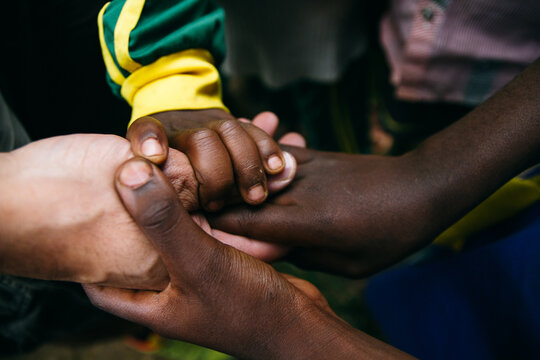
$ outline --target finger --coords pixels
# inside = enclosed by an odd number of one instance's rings
[[[306,146],[306,141],[304,137],[301,134],[293,132],[291,132],[286,134],[282,137],[280,139],[278,142],[281,144],[299,147],[301,148],[305,148]]]
[[[214,239],[209,236],[195,224],[180,202],[173,188],[164,175],[156,166],[141,158],[134,158],[121,165],[117,172],[115,184],[118,193],[126,208],[141,230],[154,245],[161,257],[169,273],[172,283],[174,278],[180,276],[184,279],[199,279],[201,275],[213,270],[213,265],[218,264],[220,259],[218,249],[221,245]]]
[[[147,159],[158,165],[163,163],[167,159],[168,153],[168,143],[165,131],[161,123],[156,119],[149,116],[148,116],[137,119],[129,128],[126,137],[131,143],[131,147],[134,154]]]
[[[269,262],[275,261],[284,257],[288,253],[289,249],[288,247],[282,245],[269,243],[256,240],[241,236],[230,234],[216,229],[212,229],[212,235],[218,240],[241,251],[262,261]]]
[[[304,215],[300,208],[292,204],[287,204],[286,193],[271,200],[274,203],[267,203],[257,208],[253,208],[242,205],[227,208],[227,210],[219,213],[207,214],[207,219],[213,229],[217,229],[232,234],[239,235],[265,242],[288,245],[295,245],[302,244],[303,240],[302,235],[311,233],[313,230],[306,227],[313,222],[302,220]],[[274,204],[281,201],[284,203],[278,204]]]
[[[277,143],[263,130],[251,124],[243,123],[242,126],[244,129],[251,137],[255,143],[259,152],[260,157],[263,161],[265,169],[268,174],[278,174],[284,169],[284,161],[282,152]]]
[[[268,194],[265,171],[256,144],[247,132],[243,128],[240,122],[232,119],[215,122],[212,127],[219,135],[229,152],[236,177],[236,183],[243,199],[250,204],[260,204],[265,200]]]
[[[274,261],[285,256],[289,249],[285,246],[263,242],[241,236],[230,234],[216,229],[212,229],[204,215],[200,213],[192,213],[191,216],[194,222],[205,232],[219,241],[258,259],[267,262]]]
[[[277,116],[273,113],[268,111],[260,113],[253,118],[252,124],[256,126],[261,129],[270,136],[273,137],[278,126],[279,120]]]
[[[183,131],[174,136],[174,146],[179,150],[187,154],[189,158],[199,184],[199,195],[200,203],[205,210],[212,211],[216,211],[220,209],[233,191],[235,185],[233,168],[229,152],[219,136],[215,131],[205,128]]]
[[[153,291],[135,290],[129,290],[85,284],[83,287],[92,304],[98,308],[122,318],[147,326],[151,325],[153,321],[152,315],[158,293]]]
[[[283,156],[285,165],[283,171],[276,175],[272,175],[268,177],[268,189],[270,194],[275,193],[283,189],[289,185],[293,181],[296,174],[297,168],[297,163],[295,158],[291,154],[287,152],[283,152]]]

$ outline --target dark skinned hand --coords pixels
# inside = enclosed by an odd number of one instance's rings
[[[161,335],[202,345],[246,359],[325,359],[329,357],[343,359],[409,359],[409,356],[351,327],[330,310],[326,301],[315,287],[306,281],[276,272],[271,266],[217,241],[203,231],[193,221],[178,199],[174,189],[156,166],[140,157],[125,162],[119,169],[116,176],[116,189],[127,210],[159,253],[169,273],[170,284],[162,291],[127,290],[90,285],[84,286],[87,294],[96,306],[126,319],[143,324]]]
[[[424,240],[432,232],[427,228],[419,228],[414,224],[430,216],[431,209],[425,206],[427,198],[409,197],[410,193],[418,193],[426,184],[418,179],[414,169],[406,158],[397,158],[329,153],[297,148],[286,148],[297,158],[298,166],[296,178],[286,191],[270,199],[258,208],[240,206],[207,216],[212,226],[225,231],[265,241],[294,247],[289,259],[304,267],[334,271],[351,276],[367,275],[397,261],[425,244]]]
[[[127,138],[131,141],[134,153],[160,165],[166,158],[167,144],[187,155],[193,167],[200,186],[199,191],[200,203],[206,211],[216,211],[225,205],[234,193],[238,193],[245,202],[253,205],[262,203],[268,195],[267,175],[278,175],[284,168],[284,157],[278,145],[266,132],[246,121],[238,120],[226,111],[219,109],[208,109],[204,110],[183,110],[162,112],[138,120],[129,127]],[[277,117],[271,113],[263,113],[258,116],[273,117],[277,123]]]
[[[266,241],[295,246],[290,258],[302,265],[332,270],[353,276],[367,275],[394,263],[426,244],[510,179],[540,161],[540,59],[490,99],[450,127],[431,137],[413,151],[401,157],[388,157],[336,154],[302,149],[289,149],[298,161],[297,177],[289,189],[258,208],[239,207],[208,218],[212,227]]]

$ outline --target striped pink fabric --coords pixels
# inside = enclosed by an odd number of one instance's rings
[[[408,100],[443,101],[469,104],[474,105],[482,102],[540,56],[540,0],[392,0],[391,7],[381,23],[381,41],[391,67],[391,81],[396,88],[397,98]]]

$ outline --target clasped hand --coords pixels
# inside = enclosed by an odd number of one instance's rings
[[[96,283],[127,288],[162,289],[169,283],[168,273],[154,248],[140,231],[119,200],[112,182],[116,169],[124,162],[134,156],[129,142],[121,137],[102,135],[70,135],[37,141],[10,153],[2,154],[3,165],[0,174],[5,192],[0,210],[4,224],[0,234],[2,241],[0,245],[4,260],[1,266],[2,273],[45,279],[74,281],[84,283]],[[191,213],[200,207],[200,186],[187,155],[170,148],[163,170],[176,192],[183,206]],[[252,241],[243,237],[233,236],[212,229],[201,214],[193,213],[193,219],[206,231],[225,242],[232,244],[253,255],[268,260],[282,255],[283,247]],[[272,191],[278,190],[290,182],[294,174],[294,159],[285,153],[284,157],[288,164],[284,172],[268,179],[268,188]]]

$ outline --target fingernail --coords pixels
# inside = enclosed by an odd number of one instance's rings
[[[264,188],[262,185],[259,184],[254,186],[248,191],[248,198],[253,202],[258,202],[264,199],[266,195]]]
[[[217,211],[221,209],[224,205],[224,202],[222,201],[212,201],[208,203],[206,207],[208,211]]]
[[[149,137],[151,138],[146,139],[142,144],[141,150],[144,155],[149,157],[153,156],[160,155],[163,153],[163,149],[161,145],[157,139],[153,137]]]
[[[285,160],[285,166],[282,172],[278,174],[269,176],[268,179],[268,188],[271,193],[278,191],[282,189],[291,183],[296,174],[297,168],[297,164],[295,158],[291,154],[287,152],[283,152],[283,156]]]
[[[297,165],[296,160],[291,154],[287,152],[283,152],[283,156],[285,160],[285,164],[284,169],[280,175],[280,179],[285,180],[290,180],[295,176]]]
[[[276,170],[282,167],[283,165],[283,163],[279,156],[275,155],[272,155],[267,161],[267,163],[270,169],[272,170]]]
[[[151,166],[146,162],[141,160],[135,160],[127,163],[123,166],[119,175],[119,180],[123,185],[131,188],[136,189],[147,183],[153,175],[153,170]]]

